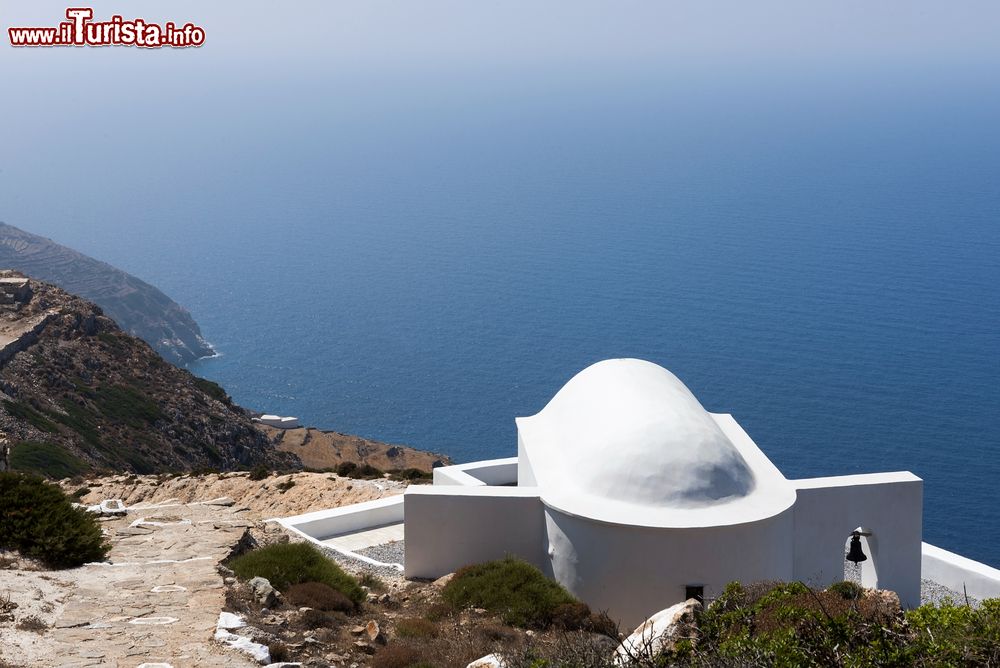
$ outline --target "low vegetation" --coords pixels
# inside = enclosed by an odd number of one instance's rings
[[[309,581],[289,586],[284,593],[288,602],[299,607],[307,607],[326,612],[339,612],[350,613],[356,608],[355,602],[342,592],[322,582]]]
[[[75,476],[87,470],[88,465],[70,452],[59,445],[40,441],[19,441],[14,444],[11,450],[11,470],[21,471],[58,479]]]
[[[291,586],[305,583],[321,583],[342,594],[356,606],[360,605],[366,595],[356,579],[344,572],[338,565],[321,554],[316,548],[306,543],[286,543],[271,545],[245,553],[231,561],[228,565],[241,579],[247,580],[258,576],[266,578],[276,589],[286,594]]]
[[[354,462],[347,461],[341,463],[333,470],[338,476],[359,479],[379,479],[387,476],[394,480],[404,481],[414,483],[428,482],[432,480],[432,473],[416,468],[407,468],[396,471],[386,472],[366,463],[360,465]]]
[[[440,631],[437,623],[423,618],[405,618],[399,619],[396,623],[395,631],[398,637],[405,638],[424,639],[435,638],[439,635]]]
[[[222,386],[212,381],[197,376],[193,376],[193,381],[195,386],[207,395],[228,405],[233,402]]]
[[[88,562],[102,561],[110,548],[104,543],[101,529],[92,515],[71,505],[71,500],[56,486],[34,476],[15,473],[0,473],[0,548],[20,551],[23,555],[34,558],[53,568],[75,567]]]
[[[678,665],[805,666],[849,666],[853,668],[957,666],[1000,666],[1000,600],[986,601],[978,608],[950,603],[923,606],[904,614],[890,597],[863,589],[852,583],[841,583],[819,592],[798,583],[763,583],[746,586],[733,582],[700,617],[697,643],[680,644],[675,661]]]
[[[457,608],[481,608],[499,616],[505,623],[525,628],[545,629],[555,626],[568,630],[585,629],[600,633],[614,626],[600,615],[594,615],[586,605],[578,601],[560,585],[544,576],[536,567],[520,559],[508,557],[501,560],[474,565],[460,569],[442,591],[443,600]]]
[[[259,481],[265,479],[271,475],[270,468],[263,464],[259,464],[250,469],[248,478],[252,481]]]

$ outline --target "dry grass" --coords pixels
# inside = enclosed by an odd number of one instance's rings
[[[440,629],[436,623],[419,617],[412,618],[404,618],[397,621],[395,627],[396,635],[401,638],[424,639],[437,638],[440,633]]]
[[[16,628],[23,631],[29,631],[41,634],[48,630],[48,625],[42,620],[36,616],[31,615],[23,618],[17,623]]]

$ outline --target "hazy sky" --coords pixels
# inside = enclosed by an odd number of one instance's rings
[[[920,0],[815,2],[760,0],[666,2],[649,0],[605,1],[346,0],[284,3],[133,0],[95,3],[95,18],[106,19],[116,13],[161,22],[194,22],[206,28],[207,43],[199,49],[76,48],[14,49],[4,33],[0,53],[0,219],[44,233],[65,227],[121,215],[107,205],[124,195],[155,197],[169,191],[167,179],[199,185],[229,161],[245,165],[251,141],[266,156],[269,144],[310,150],[320,140],[337,151],[365,132],[380,132],[397,143],[498,114],[495,126],[531,128],[531,114],[572,119],[575,106],[608,104],[610,114],[643,108],[645,91],[679,101],[698,99],[704,111],[739,103],[742,114],[754,113],[754,105],[775,113],[791,95],[801,102],[814,95],[830,113],[879,104],[879,95],[899,100],[911,80],[920,83],[924,100],[936,82],[996,95],[1000,54],[1000,2]],[[68,4],[46,0],[0,0],[2,26],[57,26]],[[484,122],[476,131],[488,134],[496,129]],[[364,151],[389,150],[370,141]],[[70,243],[88,240],[52,234]]]
[[[364,68],[377,65],[457,67],[488,64],[544,66],[549,63],[614,64],[671,66],[702,63],[736,66],[748,59],[806,63],[815,60],[864,61],[972,61],[998,58],[1000,3],[990,0],[945,2],[922,0],[807,2],[787,0],[609,1],[577,0],[556,2],[449,0],[346,0],[284,3],[258,2],[148,1],[99,2],[94,6],[96,18],[119,14],[156,20],[193,21],[206,27],[208,40],[199,57],[199,66],[237,58],[244,67],[269,69],[275,61],[310,68]],[[2,1],[3,25],[52,25],[62,17],[67,3],[44,0]],[[42,72],[48,62],[102,58],[99,54],[56,49],[52,55],[31,50],[16,54],[7,46],[0,66]],[[140,54],[129,48],[130,54],[114,54],[116,64],[125,58],[160,59],[160,55]]]

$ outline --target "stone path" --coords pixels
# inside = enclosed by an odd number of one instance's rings
[[[45,659],[47,665],[70,667],[97,666],[137,667],[143,664],[168,664],[174,668],[201,666],[258,666],[246,656],[220,646],[213,639],[217,618],[224,605],[224,585],[215,565],[228,554],[250,524],[230,508],[193,504],[128,512],[127,517],[103,524],[112,533],[111,565],[88,565],[74,571],[77,580],[50,635],[51,648]]]

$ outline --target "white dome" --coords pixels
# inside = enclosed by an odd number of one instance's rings
[[[535,417],[517,419],[522,449],[538,485],[558,493],[562,497],[580,495],[649,508],[699,508],[746,497],[755,487],[755,476],[742,455],[685,385],[670,372],[651,362],[635,359],[612,359],[593,364],[573,377]]]

